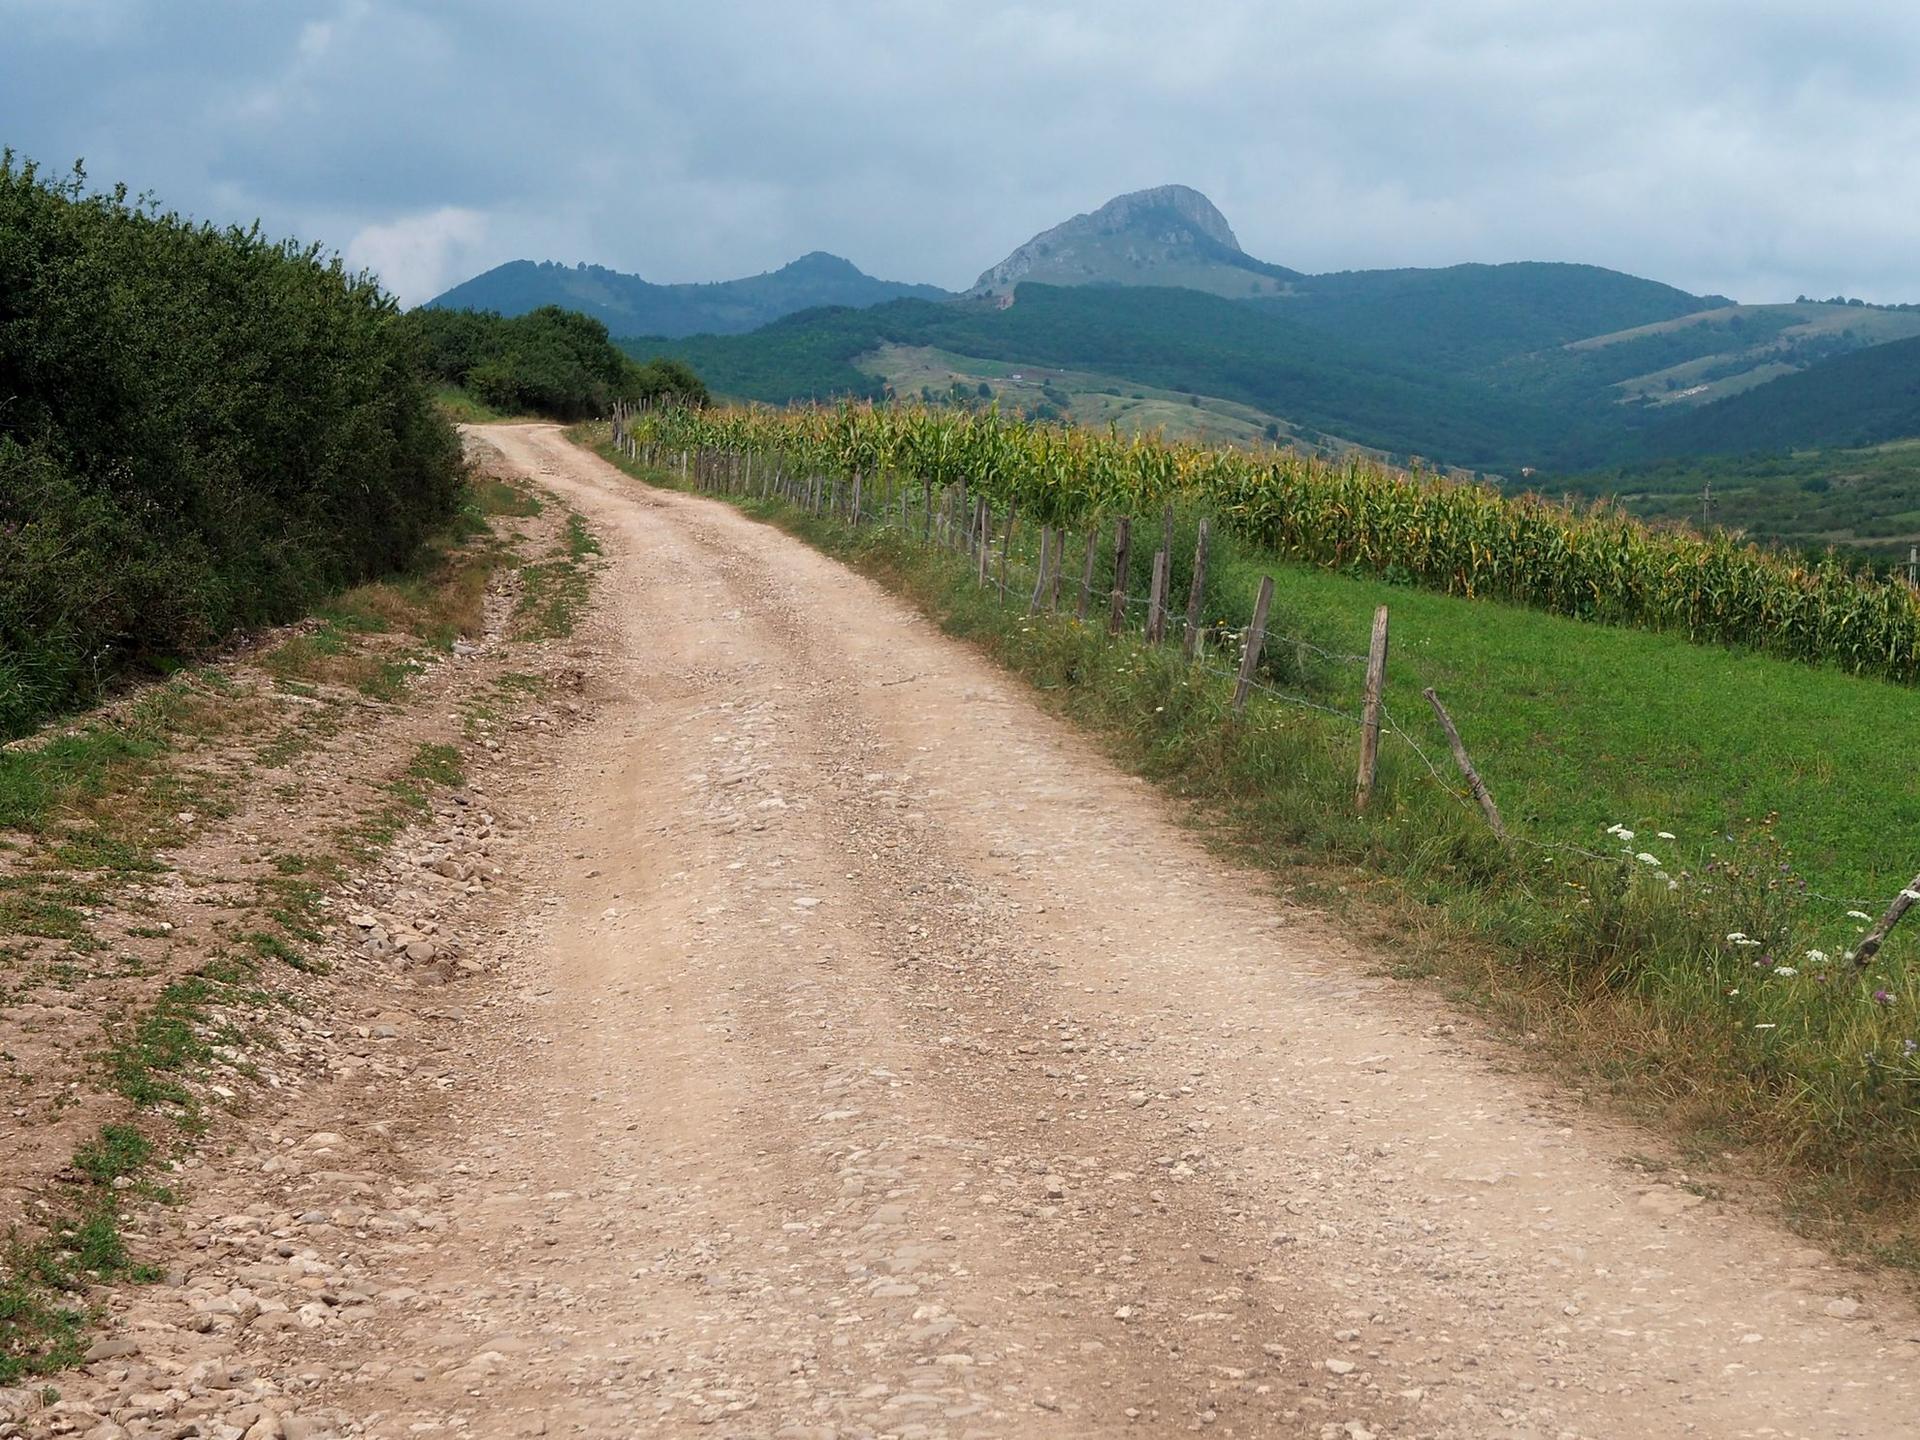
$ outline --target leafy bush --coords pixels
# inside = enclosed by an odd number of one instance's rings
[[[134,668],[160,668],[236,629],[292,617],[322,593],[403,564],[454,505],[460,472],[459,441],[434,409],[411,338],[371,275],[349,273],[317,249],[192,222],[114,192],[89,195],[82,171],[54,181],[0,151],[0,737],[17,735],[48,714],[87,701],[107,679]]]
[[[409,313],[404,324],[416,334],[433,375],[465,390],[484,405],[508,413],[532,413],[570,421],[606,415],[614,401],[666,396],[686,404],[703,405],[709,399],[706,387],[688,365],[668,358],[638,364],[613,345],[602,322],[577,312],[550,305],[512,318],[484,312],[426,308]]]

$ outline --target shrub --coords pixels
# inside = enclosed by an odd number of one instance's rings
[[[603,416],[617,399],[670,398],[684,404],[705,405],[709,397],[705,385],[687,365],[668,358],[637,364],[611,343],[604,323],[580,313],[549,305],[509,319],[493,313],[426,308],[411,312],[405,319],[435,377],[465,389],[485,405],[509,413],[532,413],[567,421]]]
[[[0,738],[19,734],[50,713],[85,702],[118,673],[165,666],[239,628],[288,619],[325,592],[400,566],[453,508],[459,481],[459,441],[433,407],[413,338],[371,275],[350,273],[316,248],[266,240],[258,231],[195,224],[116,191],[89,195],[82,171],[52,181],[0,151]]]

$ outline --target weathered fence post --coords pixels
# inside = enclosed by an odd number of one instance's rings
[[[854,474],[851,502],[852,510],[851,523],[857,527],[861,521],[863,477],[859,471]]]
[[[1017,517],[1017,502],[1010,500],[1004,529],[1002,533],[998,561],[998,586],[1001,603],[1005,604],[1007,589],[1007,572],[1009,548]]]
[[[1256,672],[1265,638],[1265,632],[1274,589],[1274,582],[1271,576],[1263,576],[1257,595],[1252,620],[1247,630],[1242,659],[1233,700],[1233,708],[1236,713],[1242,712]]]
[[[978,588],[984,588],[987,582],[991,545],[989,537],[992,509],[985,497],[979,497],[976,502],[975,531],[976,580]]]
[[[1865,967],[1881,947],[1887,936],[1907,912],[1920,898],[1920,876],[1916,876],[1893,900],[1879,921],[1852,951],[1852,956],[1858,966]]]
[[[1382,717],[1384,682],[1388,648],[1388,607],[1382,605],[1377,608],[1373,624],[1367,664],[1363,710],[1361,746],[1357,784],[1356,809],[1363,812],[1369,804],[1377,775],[1378,748]]]
[[[1099,529],[1097,524],[1087,533],[1082,581],[1076,616],[1079,621],[1085,622],[1089,610],[1097,558]]]
[[[1040,545],[1036,580],[1029,606],[1029,615],[1038,613],[1047,582],[1049,561],[1051,553],[1053,531],[1051,526],[1043,526],[1040,535]]]
[[[1165,622],[1165,596],[1167,581],[1169,551],[1162,549],[1155,552],[1151,579],[1146,629],[1146,639],[1150,644],[1157,645],[1163,641]]]
[[[1203,611],[1203,596],[1208,554],[1209,522],[1204,518],[1199,521],[1191,584],[1186,614],[1186,632],[1183,638],[1183,655],[1188,662],[1192,661],[1198,652]]]
[[[1438,717],[1457,763],[1468,783],[1469,787],[1495,835],[1503,840],[1506,836],[1505,827],[1492,797],[1472,762],[1454,724],[1434,690],[1429,686],[1423,693]]]
[[[1114,559],[1114,579],[1110,598],[1109,633],[1116,635],[1121,631],[1125,623],[1131,524],[1130,517],[1122,516],[1117,520]]]

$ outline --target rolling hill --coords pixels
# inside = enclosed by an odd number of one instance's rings
[[[1858,349],[1672,418],[1641,436],[1641,450],[1649,456],[1665,457],[1716,452],[1731,453],[1815,447],[1859,447],[1920,434],[1920,336]]]
[[[1469,264],[1433,269],[1351,271],[1300,278],[1283,296],[1257,303],[1380,352],[1456,369],[1478,370],[1515,357],[1573,344],[1594,336],[1675,320],[1715,305],[1720,297],[1701,298],[1660,283],[1589,265],[1520,262],[1499,265]]]
[[[869,277],[843,258],[815,251],[775,271],[742,279],[702,284],[654,284],[634,275],[592,266],[518,260],[497,267],[456,286],[428,303],[431,307],[493,311],[512,318],[549,304],[579,311],[602,321],[614,335],[655,334],[675,337],[699,333],[733,334],[749,331],[797,311],[826,306],[865,307],[900,298],[942,299],[949,293],[932,286],[890,282]]]
[[[1085,371],[1251,406],[1309,432],[1326,432],[1395,454],[1417,454],[1453,465],[1483,467],[1498,463],[1520,437],[1537,447],[1560,435],[1559,418],[1519,400],[1455,381],[1442,369],[1395,362],[1267,307],[1253,306],[1188,289],[1136,287],[1057,287],[1028,282],[1019,286],[1016,304],[898,302],[870,309],[814,311],[790,316],[748,336],[639,337],[621,342],[635,356],[667,355],[691,363],[718,392],[775,403],[843,394],[878,396],[883,386],[860,361],[886,344],[927,347],[978,359]]]

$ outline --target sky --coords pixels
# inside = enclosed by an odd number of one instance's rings
[[[151,192],[170,209],[325,244],[372,270],[409,305],[509,258],[590,262],[668,282],[757,274],[817,248],[845,256],[872,274],[959,288],[1036,232],[1125,191],[1177,181],[1208,193],[1255,257],[1307,271],[1525,260],[1589,262],[1748,302],[1843,294],[1880,302],[1920,300],[1920,7],[1909,0],[1552,0],[1286,0],[966,0],[626,0],[0,0],[0,142],[54,170],[83,158],[92,179]]]

